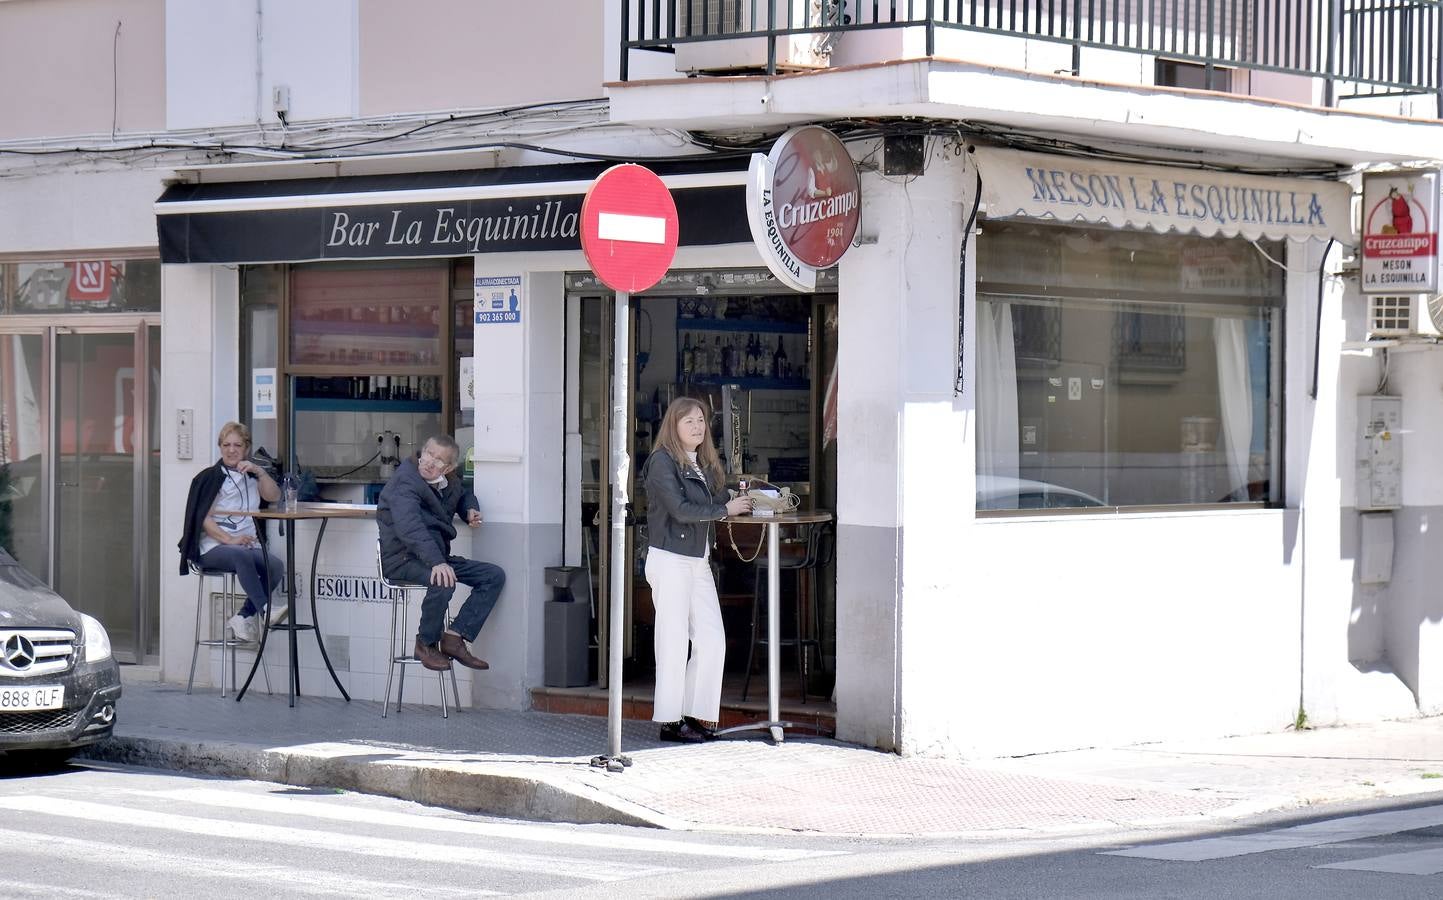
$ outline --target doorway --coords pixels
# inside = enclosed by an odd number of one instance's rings
[[[160,327],[151,317],[119,317],[103,322],[6,321],[0,328],[0,545],[77,609],[96,617],[106,626],[118,661],[137,663],[156,657],[159,643],[159,424],[156,412],[160,382]]]
[[[668,403],[681,395],[703,399],[712,412],[712,431],[731,481],[744,474],[790,488],[808,509],[835,498],[835,448],[824,443],[824,398],[836,345],[835,277],[815,295],[799,295],[776,286],[769,274],[734,270],[726,272],[672,272],[656,288],[633,299],[630,335],[632,394],[626,406],[629,466],[625,473],[629,512],[625,530],[624,670],[627,683],[649,681],[653,668],[652,606],[644,572],[646,545],[646,501],[639,477]],[[606,686],[611,574],[611,500],[618,473],[611,471],[611,425],[615,298],[583,275],[567,276],[566,563],[590,570],[592,600],[592,685]],[[750,645],[755,550],[762,529],[739,525],[733,536],[721,528],[713,555],[728,640],[726,698],[740,688]],[[826,661],[809,680],[812,697],[828,697],[834,657],[833,575],[829,570],[809,579]],[[764,678],[753,676],[751,701],[765,695]],[[783,688],[796,691],[795,676],[783,675]],[[791,667],[790,649],[783,656],[784,673]]]

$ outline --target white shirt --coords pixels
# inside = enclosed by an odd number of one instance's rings
[[[225,475],[212,510],[256,510],[259,506],[259,490],[255,481],[248,476],[228,468],[222,468]],[[223,531],[232,537],[245,535],[257,536],[254,520],[248,515],[219,516],[211,520]],[[203,534],[199,546],[201,555],[222,544],[207,534]]]

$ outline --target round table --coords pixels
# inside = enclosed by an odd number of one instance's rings
[[[755,515],[729,516],[721,520],[725,524],[765,525],[768,557],[767,576],[767,608],[768,654],[767,658],[768,692],[768,717],[766,721],[737,726],[717,731],[721,734],[749,730],[769,730],[773,742],[783,742],[784,729],[796,725],[780,719],[780,630],[778,609],[780,596],[780,527],[786,525],[812,525],[832,521],[832,513],[822,510],[808,510],[768,516]]]
[[[287,595],[290,612],[290,621],[262,629],[260,644],[248,677],[236,696],[237,703],[243,698],[262,661],[269,630],[285,630],[288,634],[288,702],[292,708],[300,691],[296,631],[314,630],[322,658],[331,677],[344,699],[349,701],[350,697],[341,683],[327,654],[318,625],[315,578],[319,553],[328,520],[339,518],[365,518],[375,516],[375,506],[363,504],[329,503],[302,503],[289,512],[280,506],[251,511],[216,510],[211,513],[213,517],[248,515],[257,519],[275,519],[293,523],[302,520],[321,520],[312,557],[310,601],[312,620],[310,624],[299,624],[295,585],[295,524],[285,527],[285,555]]]

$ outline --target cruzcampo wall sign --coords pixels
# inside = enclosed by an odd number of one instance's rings
[[[1363,178],[1362,231],[1363,236],[1362,289],[1368,293],[1433,293],[1439,290],[1438,216],[1440,199],[1438,170],[1400,170],[1395,172],[1366,173]]]
[[[860,189],[856,168],[844,144],[829,130],[816,126],[803,126],[786,132],[767,155],[753,154],[747,182],[747,213],[753,240],[767,266],[781,281],[796,290],[808,293],[815,289],[817,271],[835,266],[853,242],[860,220]]]

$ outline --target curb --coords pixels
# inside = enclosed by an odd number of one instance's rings
[[[219,741],[188,742],[131,736],[114,736],[108,741],[85,748],[78,756],[94,760],[207,775],[243,778],[302,787],[324,787],[395,798],[465,812],[536,821],[575,824],[609,824],[680,830],[688,824],[651,810],[600,794],[590,795],[578,791],[575,787],[546,779],[493,772],[435,762],[413,763],[340,758]]]

